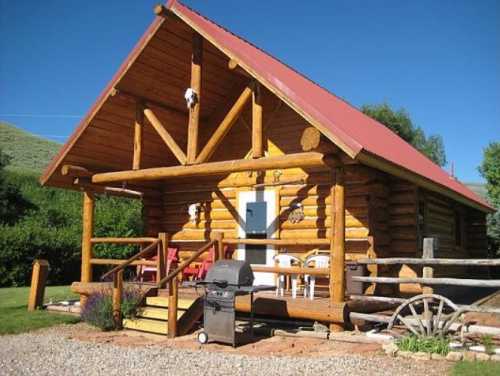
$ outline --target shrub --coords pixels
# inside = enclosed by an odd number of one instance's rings
[[[101,330],[106,331],[117,329],[114,323],[113,316],[112,289],[106,289],[90,295],[81,313],[81,319],[86,322],[101,329]],[[136,288],[125,288],[122,296],[121,313],[123,318],[131,318],[136,316],[136,308],[141,297],[141,291]]]
[[[434,353],[442,355],[447,355],[449,351],[449,346],[450,340],[445,337],[419,337],[412,335],[401,338],[395,342],[400,351],[421,352],[430,353]]]

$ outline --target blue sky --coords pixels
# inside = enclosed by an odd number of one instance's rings
[[[491,0],[469,1],[325,1],[256,1],[250,2],[185,0],[188,5],[266,50],[356,106],[386,102],[397,108],[405,107],[415,123],[423,128],[427,134],[437,133],[443,136],[448,160],[454,162],[456,175],[464,181],[481,181],[477,168],[482,158],[482,150],[490,141],[500,141],[500,1]],[[29,131],[62,142],[67,138],[153,18],[152,8],[159,0],[126,1],[20,1],[0,0],[0,118]]]

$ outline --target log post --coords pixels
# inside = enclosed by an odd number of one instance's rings
[[[225,259],[224,248],[223,241],[224,233],[218,231],[213,234],[212,238],[215,242],[214,262],[215,261]]]
[[[158,256],[157,277],[157,281],[162,280],[167,275],[167,271],[166,266],[167,268],[168,252],[168,237],[166,233],[161,232],[157,235],[161,242],[158,244]]]
[[[425,261],[425,259],[430,259],[434,258],[435,251],[437,244],[437,238],[428,237],[423,239],[423,252],[422,257]],[[431,266],[423,266],[422,277],[425,278],[433,278],[433,272],[434,268]],[[434,290],[432,286],[423,286],[422,291],[423,294],[433,294]]]
[[[335,169],[335,183],[332,187],[332,195],[334,204],[332,207],[332,234],[330,252],[330,303],[332,307],[344,303],[345,299],[345,202],[344,179],[344,169],[341,167]],[[342,331],[344,325],[334,324],[330,324],[330,331]]]
[[[141,168],[141,158],[143,146],[143,137],[144,109],[144,104],[138,101],[136,104],[136,112],[134,126],[134,139],[133,160],[133,164],[132,169],[137,170]]]
[[[43,302],[46,279],[47,279],[49,264],[47,260],[37,259],[33,261],[33,267],[31,285],[29,298],[28,303],[28,311],[33,311],[37,308],[43,306]]]
[[[113,274],[113,289],[112,298],[113,318],[114,324],[116,329],[120,329],[122,326],[122,320],[121,309],[123,289],[123,268],[117,272]]]
[[[177,310],[178,304],[178,286],[179,282],[178,280],[178,276],[173,277],[168,283],[168,297],[169,295],[168,304],[168,336],[171,338],[175,338],[177,334],[177,314],[178,308]]]
[[[86,190],[83,194],[83,215],[82,222],[83,226],[82,233],[82,252],[81,275],[81,283],[87,283],[92,281],[92,267],[91,263],[92,253],[92,241],[94,222],[94,195]],[[83,307],[87,301],[87,297],[81,294],[80,301],[81,307]]]
[[[201,66],[202,62],[203,40],[202,36],[194,32],[192,42],[191,78],[191,88],[196,94],[198,98],[190,110],[189,117],[188,133],[187,156],[187,163],[191,164],[195,162],[198,151],[198,141],[199,125],[200,111],[201,89],[201,78],[202,70]]]
[[[254,82],[252,88],[252,158],[260,158],[264,156],[263,143],[263,127],[262,118],[263,112],[261,100],[261,91],[260,86],[258,82]]]

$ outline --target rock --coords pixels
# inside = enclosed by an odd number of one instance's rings
[[[476,354],[475,352],[467,351],[463,353],[463,360],[466,361],[475,361],[476,359]]]
[[[491,357],[489,354],[483,353],[480,353],[476,354],[476,360],[479,361],[489,361]]]
[[[461,352],[456,351],[452,351],[448,353],[446,357],[446,360],[451,361],[459,361],[463,359],[463,353]]]
[[[434,360],[441,360],[441,361],[446,359],[446,357],[442,355],[434,353],[432,354],[431,355],[431,359]]]
[[[396,354],[398,354],[398,356],[405,358],[411,358],[413,353],[408,351],[400,351]]]
[[[398,348],[396,344],[392,342],[388,342],[390,343],[383,344],[382,347],[385,353],[390,356],[395,357],[397,354],[399,349]]]
[[[500,362],[500,355],[498,355],[494,354],[496,355],[491,355],[490,359],[491,361],[495,361]]]
[[[431,359],[431,355],[430,353],[422,352],[416,352],[412,354],[412,358],[418,360],[429,360]]]

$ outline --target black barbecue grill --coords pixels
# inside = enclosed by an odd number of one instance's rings
[[[233,260],[218,260],[209,270],[204,280],[191,282],[189,285],[201,286],[205,287],[204,308],[204,329],[198,335],[199,342],[203,344],[209,341],[214,341],[226,343],[236,346],[237,340],[235,323],[236,319],[235,310],[235,300],[236,296],[241,295],[250,294],[250,335],[253,335],[253,293],[259,291],[274,290],[275,286],[253,286],[254,276],[249,263],[245,261]]]

